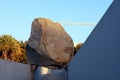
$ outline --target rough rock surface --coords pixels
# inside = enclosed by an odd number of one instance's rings
[[[27,53],[28,61],[29,62],[32,64],[43,65],[43,66],[50,65],[64,65],[68,63],[72,57],[74,52],[73,47],[73,42],[71,38],[65,31],[59,23],[55,23],[48,19],[44,18],[37,18],[36,20],[35,18],[32,24],[31,34],[26,48]],[[33,55],[37,55],[38,56],[33,56]]]

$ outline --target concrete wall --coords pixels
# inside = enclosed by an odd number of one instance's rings
[[[50,69],[43,67],[38,67],[34,73],[35,74],[31,73],[31,66],[26,64],[23,64],[15,62],[8,61],[4,60],[0,60],[0,80],[66,80],[66,72],[63,68],[62,70],[56,69]]]
[[[23,64],[15,62],[8,61],[2,60],[0,60],[0,80],[32,80],[31,68],[30,65]]]
[[[50,69],[42,67],[38,67],[35,72],[34,76],[34,80],[66,80],[66,71],[63,69]]]
[[[90,35],[87,40],[78,52],[74,58],[73,58],[68,67],[68,80],[120,80],[120,0],[114,0],[114,1],[107,11],[103,17],[97,25],[96,27]]]
[[[66,69],[60,69],[62,70],[57,69],[59,70],[50,69],[50,73],[52,77],[53,75],[53,80],[66,80],[67,78],[66,79],[67,75],[66,77],[67,73],[65,70]]]

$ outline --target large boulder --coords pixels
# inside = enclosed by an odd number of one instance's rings
[[[32,21],[32,26],[30,38],[29,37],[28,43],[26,47],[27,54],[28,60],[28,61],[30,64],[34,64],[42,66],[62,66],[67,64],[73,56],[74,52],[73,42],[70,36],[68,35],[60,24],[56,22],[52,22],[51,20],[44,18],[36,18],[38,19],[34,19],[33,23]]]

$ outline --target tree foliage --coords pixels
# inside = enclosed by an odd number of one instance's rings
[[[79,43],[75,46],[74,47],[74,56],[76,54],[83,44],[84,43]]]
[[[21,42],[18,41],[10,35],[3,34],[5,35],[1,35],[0,38],[0,58],[7,60],[21,62],[25,63],[26,62],[25,53],[25,46],[24,42],[19,41]]]

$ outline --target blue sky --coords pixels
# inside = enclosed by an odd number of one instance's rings
[[[31,28],[31,24],[34,18],[42,17],[44,18],[48,18],[55,22],[61,22],[62,25],[66,31],[72,38],[74,42],[84,42],[95,26],[88,26],[76,25],[72,25],[74,23],[97,23],[101,18],[105,12],[106,10],[110,5],[112,1],[113,0],[58,0],[60,1],[56,0],[0,0],[0,35],[3,34],[7,34],[11,35],[17,39],[17,40],[21,40],[25,41],[29,39]],[[68,21],[71,25],[67,25]]]

